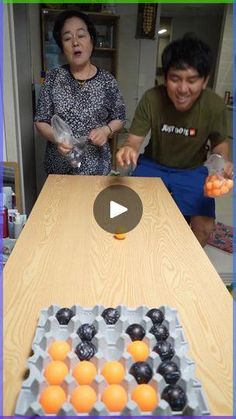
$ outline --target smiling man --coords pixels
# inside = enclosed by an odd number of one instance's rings
[[[212,55],[209,47],[201,40],[193,36],[186,35],[181,39],[170,43],[165,49],[162,55],[162,63],[165,80],[165,85],[157,86],[147,91],[139,103],[132,122],[129,136],[123,147],[117,152],[117,161],[121,165],[138,164],[132,175],[136,176],[161,177],[182,213],[189,222],[194,233],[202,246],[206,244],[209,236],[214,227],[215,211],[215,199],[205,197],[203,193],[203,186],[208,173],[207,168],[203,165],[207,158],[208,152],[220,154],[225,158],[225,175],[229,178],[233,176],[233,165],[229,160],[228,153],[229,149],[227,137],[226,110],[223,100],[212,91],[207,88],[212,62]],[[137,162],[140,146],[151,129],[151,137],[146,152],[152,158],[142,157]]]

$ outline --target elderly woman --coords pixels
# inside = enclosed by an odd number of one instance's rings
[[[124,125],[125,117],[125,106],[115,78],[108,72],[93,65],[90,60],[96,41],[96,30],[86,14],[76,11],[68,10],[59,14],[54,26],[53,35],[56,42],[64,54],[68,63],[58,68],[53,69],[48,72],[44,83],[41,89],[35,119],[36,128],[47,141],[44,166],[47,174],[107,175],[111,168],[111,155],[109,143],[109,138]],[[69,125],[75,138],[87,135],[89,140],[79,168],[73,168],[65,156],[71,149],[68,145],[56,143],[50,120],[55,113]]]

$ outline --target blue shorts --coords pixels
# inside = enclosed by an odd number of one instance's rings
[[[197,216],[205,216],[215,218],[215,200],[212,198],[205,197],[203,193],[203,188],[205,179],[208,175],[208,170],[204,165],[193,169],[181,169],[171,168],[157,164],[152,160],[142,155],[139,159],[138,164],[131,176],[144,177],[160,177],[171,194],[178,207],[184,216],[188,217]]]

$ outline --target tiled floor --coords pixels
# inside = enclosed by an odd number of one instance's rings
[[[216,270],[219,274],[226,285],[230,285],[232,281],[233,265],[233,255],[215,248],[207,245],[204,249]],[[216,220],[221,222],[227,225],[232,225],[233,221],[232,216],[233,218],[232,203],[232,192],[222,197],[216,199]]]

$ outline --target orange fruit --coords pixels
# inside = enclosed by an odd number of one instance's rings
[[[72,374],[79,384],[82,385],[91,384],[95,377],[97,373],[96,367],[95,366],[92,362],[88,361],[85,360],[78,363],[73,370]]]
[[[107,387],[103,393],[102,397],[102,401],[110,412],[119,412],[123,410],[126,404],[128,399],[127,394],[123,387],[120,385],[116,384],[112,384]]]
[[[64,361],[64,360],[71,349],[69,344],[65,341],[59,341],[59,340],[53,342],[48,349],[48,352],[54,361],[55,360]]]
[[[101,373],[109,384],[119,384],[123,379],[125,375],[125,370],[123,366],[120,362],[116,361],[109,361],[104,364],[104,365]]]
[[[233,188],[233,185],[234,183],[232,179],[226,179],[226,180],[229,190]]]
[[[146,343],[145,342],[136,340],[132,342],[128,345],[127,350],[132,356],[135,361],[145,361],[147,358],[149,354],[149,349]]]
[[[65,363],[61,361],[51,361],[46,367],[44,371],[44,375],[50,385],[51,384],[55,385],[57,384],[61,384],[68,373],[68,369]]]
[[[151,411],[157,406],[158,402],[158,397],[156,392],[153,388],[153,387],[147,384],[140,384],[134,389],[131,395],[131,399],[137,403],[141,411]]]
[[[227,184],[224,183],[221,187],[220,190],[221,194],[224,194],[229,192],[229,186],[228,188]]]
[[[208,181],[208,182],[205,183],[205,189],[207,190],[211,190],[213,186],[213,182]]]
[[[212,183],[213,187],[213,189],[220,188],[222,184],[222,181],[218,179],[216,181],[215,179]]]
[[[220,189],[219,188],[215,188],[211,190],[211,196],[216,197],[216,196],[220,196],[221,192],[220,194]]]
[[[71,402],[77,412],[82,413],[89,413],[92,409],[97,399],[96,393],[93,388],[87,385],[80,385],[73,390],[71,397]]]
[[[219,179],[218,178],[216,175],[210,175],[209,178],[210,181],[212,182]]]
[[[43,408],[45,413],[52,414],[57,414],[60,409],[62,406],[66,401],[66,395],[64,391],[60,386],[56,385],[52,385],[45,388],[40,395],[39,401]]]

